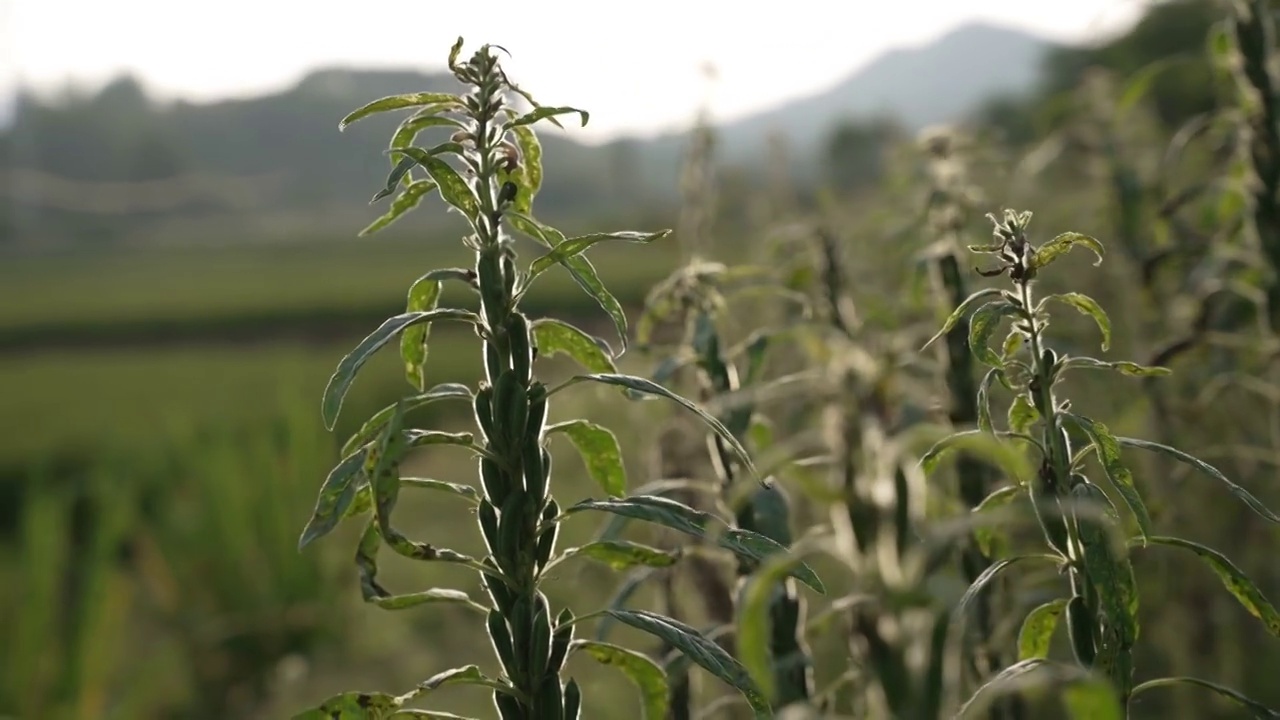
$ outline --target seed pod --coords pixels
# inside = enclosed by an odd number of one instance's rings
[[[476,268],[483,311],[485,319],[491,329],[497,329],[501,324],[501,319],[505,315],[506,303],[510,295],[503,290],[505,286],[499,252],[496,248],[485,248],[479,255]]]
[[[552,636],[551,650],[549,654],[548,667],[548,673],[558,673],[563,666],[567,657],[568,650],[573,638],[575,626],[571,624],[574,616],[571,610],[564,608],[557,618],[555,629]]]
[[[580,688],[575,679],[570,678],[563,691],[563,716],[564,720],[579,720],[581,704],[581,693]]]
[[[512,368],[522,384],[526,386],[530,383],[532,361],[530,339],[530,331],[527,319],[523,314],[517,311],[512,313],[509,317],[507,326],[510,349]]]
[[[1056,369],[1058,358],[1057,353],[1051,348],[1046,347],[1043,351],[1041,359],[1041,365],[1047,375],[1052,377]]]
[[[501,269],[504,289],[506,298],[512,298],[516,282],[518,275],[514,260],[514,254],[510,251],[501,253]]]
[[[550,674],[544,680],[538,691],[538,704],[535,717],[540,718],[563,718],[563,694],[559,677]]]
[[[528,392],[529,402],[529,416],[525,427],[524,442],[538,442],[542,439],[547,413],[547,396],[545,384],[535,381],[530,387]]]
[[[550,618],[545,608],[540,611],[536,612],[532,620],[531,631],[528,647],[529,655],[527,659],[529,668],[530,678],[536,681],[547,673],[548,662],[551,649],[551,633]]]
[[[492,386],[487,383],[482,383],[474,396],[473,406],[477,424],[487,442],[494,437],[495,433],[492,410],[492,404],[494,391]]]
[[[493,600],[497,610],[505,617],[510,614],[515,598],[508,586],[501,580],[486,573],[482,575],[482,580],[488,593]],[[494,570],[500,570],[492,558],[488,557],[481,562]]]
[[[502,569],[510,575],[517,575],[522,543],[523,527],[522,517],[526,498],[522,492],[511,492],[503,506],[499,519],[497,547],[494,551],[494,555]]]
[[[517,184],[511,181],[504,181],[498,194],[497,203],[500,208],[514,201],[519,193]]]
[[[477,512],[483,535],[490,553],[496,555],[499,548],[499,520],[495,506],[485,497],[480,501]]]
[[[511,382],[517,386],[510,394],[510,398],[501,416],[505,424],[504,431],[507,447],[512,448],[527,444],[524,440],[524,432],[528,423],[529,411],[529,400],[526,387],[522,384],[516,376],[514,369],[509,375]]]
[[[549,465],[549,456],[538,442],[526,442],[523,446],[523,457],[525,485],[525,492],[537,502],[541,502],[545,495]]]
[[[1067,606],[1067,614],[1068,628],[1073,652],[1077,660],[1083,667],[1088,668],[1092,667],[1096,656],[1096,649],[1094,637],[1095,627],[1094,621],[1083,597],[1076,595],[1071,598]]]
[[[502,356],[501,351],[494,342],[485,342],[483,348],[486,373],[486,379],[490,384],[494,384],[501,375],[506,371],[507,365],[506,359]]]
[[[489,636],[505,672],[513,679],[520,677],[521,669],[516,662],[516,656],[510,631],[503,616],[498,610],[494,609],[488,613],[487,621]]]
[[[505,502],[512,489],[507,475],[496,461],[486,457],[480,460],[482,482],[484,487],[485,495],[495,503]]]
[[[538,536],[537,550],[535,558],[539,569],[545,566],[554,550],[555,543],[558,533],[559,523],[552,523]],[[560,509],[558,503],[552,498],[544,508],[541,520],[545,523],[549,522],[559,514]]]
[[[525,595],[519,595],[516,600],[511,612],[507,617],[513,639],[516,644],[521,647],[527,647],[531,634],[532,611],[529,596]]]
[[[525,418],[515,427],[523,429],[527,418],[527,395],[525,389],[513,372],[506,370],[496,379],[493,403],[494,420],[500,424],[495,433],[497,437],[493,438],[495,447],[502,455],[506,455],[508,449],[512,448],[513,429],[510,424],[515,410],[524,407]],[[514,405],[518,402],[517,395],[525,395],[521,406]]]
[[[504,692],[495,690],[494,693],[494,702],[499,711],[502,720],[526,720],[527,716],[524,710],[524,706],[514,697]]]

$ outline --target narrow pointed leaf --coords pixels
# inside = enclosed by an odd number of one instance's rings
[[[1040,419],[1039,413],[1025,394],[1017,394],[1010,406],[1007,417],[1008,427],[1012,432],[1025,433],[1030,429],[1031,425]]]
[[[616,667],[635,684],[641,695],[641,719],[646,720],[665,720],[669,705],[667,680],[662,668],[646,655],[608,643],[586,640],[574,640],[570,652],[583,652],[602,664]]]
[[[470,401],[474,398],[469,387],[458,383],[441,383],[425,392],[404,398],[399,401],[406,413],[438,401],[449,400],[459,400]],[[395,404],[391,404],[378,411],[348,440],[343,449],[344,455],[348,455],[360,447],[373,441],[395,412]]]
[[[1099,459],[1108,478],[1124,500],[1134,515],[1143,538],[1150,536],[1152,529],[1150,515],[1137,489],[1131,472],[1123,462],[1120,443],[1105,425],[1089,418],[1071,413],[1064,413],[1063,417],[1071,421],[1090,438],[1096,448]]]
[[[937,441],[919,460],[919,465],[926,474],[933,472],[947,453],[958,450],[970,453],[975,456],[989,461],[998,466],[1007,474],[1020,483],[1029,475],[1030,467],[1025,457],[999,438],[978,430],[969,430],[951,434]]]
[[[978,426],[980,430],[990,433],[994,431],[990,406],[990,389],[992,384],[1004,371],[998,367],[992,367],[985,375],[978,388],[977,395]]]
[[[380,720],[387,717],[400,708],[404,701],[401,697],[381,692],[357,692],[353,691],[339,694],[329,698],[316,708],[294,715],[292,720]]]
[[[339,122],[339,131],[343,130],[352,123],[369,116],[380,113],[413,107],[436,104],[447,105],[453,107],[462,107],[462,100],[457,96],[450,93],[443,93],[423,92],[384,97],[369,103],[348,114]]]
[[[1215,550],[1194,542],[1174,537],[1155,536],[1149,538],[1149,542],[1188,550],[1198,556],[1219,578],[1229,593],[1236,598],[1249,613],[1260,620],[1273,636],[1280,637],[1280,613],[1250,578],[1224,555]]]
[[[589,381],[611,385],[635,392],[662,397],[675,402],[696,415],[720,437],[752,476],[759,479],[759,475],[749,455],[738,439],[717,419],[701,407],[664,387],[646,379],[629,375],[599,373],[595,374],[575,376],[564,383],[558,389],[582,382]]]
[[[445,268],[431,271],[418,278],[411,286],[407,296],[406,312],[422,312],[435,310],[442,290],[443,282],[451,280],[470,283],[474,275],[473,271],[461,268]],[[401,356],[409,384],[419,391],[426,389],[425,368],[430,330],[430,324],[419,324],[405,329],[401,338]]]
[[[525,125],[511,127],[521,158],[514,177],[518,187],[518,192],[512,208],[520,214],[530,214],[532,210],[532,201],[540,189],[543,177],[541,144],[533,130]]]
[[[654,233],[628,232],[596,233],[570,238],[558,244],[548,253],[534,260],[530,265],[529,276],[531,280],[557,263],[563,264],[571,258],[580,255],[595,244],[606,241],[620,241],[646,244],[666,236],[670,233],[669,229]]]
[[[565,435],[579,452],[592,479],[611,497],[620,497],[625,494],[627,482],[620,446],[615,436],[609,429],[586,420],[579,419],[555,424],[546,428],[547,435],[558,433]]]
[[[605,564],[616,570],[623,570],[635,567],[659,568],[673,566],[681,556],[679,549],[667,551],[631,541],[608,540],[594,542],[578,547],[572,547],[563,551],[560,559],[564,560],[572,557],[583,556]]]
[[[459,320],[478,324],[480,319],[475,313],[454,309],[439,309],[428,312],[411,312],[398,315],[388,319],[346,356],[342,360],[326,386],[322,402],[322,414],[326,429],[332,430],[346,394],[363,364],[378,350],[405,329],[418,324],[440,320]]]
[[[761,534],[731,527],[715,516],[695,509],[669,498],[654,496],[634,496],[620,499],[601,500],[587,499],[565,509],[565,515],[586,510],[602,511],[655,523],[695,537],[713,539],[722,547],[736,554],[758,562],[776,553],[786,552],[786,547]],[[819,593],[825,593],[825,587],[811,568],[803,563],[798,563],[789,573]]]
[[[739,595],[736,607],[735,630],[736,655],[754,680],[764,696],[772,702],[776,701],[779,690],[775,676],[777,664],[781,659],[773,656],[772,644],[775,631],[771,611],[776,595],[783,590],[783,585],[794,566],[801,562],[800,553],[792,552],[771,556],[747,578]]]
[[[1165,454],[1190,466],[1226,485],[1229,491],[1245,503],[1257,515],[1273,523],[1280,524],[1280,517],[1244,488],[1234,483],[1214,466],[1180,450],[1158,443],[1134,438],[1120,437],[1116,439],[1121,445]]]
[[[445,685],[452,684],[465,684],[485,686],[509,694],[515,694],[515,689],[506,683],[489,677],[483,674],[477,665],[473,664],[440,672],[417,685],[419,690],[423,693],[433,691]]]
[[[361,451],[347,456],[331,470],[320,490],[312,516],[302,532],[298,545],[299,552],[317,539],[331,532],[344,516],[356,497],[360,485],[356,481],[363,468],[365,453]]]
[[[999,367],[1003,364],[999,356],[989,347],[990,340],[1004,318],[1020,315],[1021,309],[1005,300],[1001,300],[985,304],[976,311],[970,319],[969,334],[969,344],[971,353],[981,362],[991,367]]]
[[[420,203],[421,199],[436,188],[435,182],[430,180],[418,180],[409,184],[393,201],[388,211],[358,233],[358,237],[364,237],[375,233],[389,226]]]
[[[424,167],[439,187],[441,196],[447,203],[460,211],[466,218],[471,219],[478,217],[480,213],[479,201],[472,189],[453,167],[443,160],[434,156],[422,157],[420,162]]]
[[[1247,709],[1257,718],[1280,718],[1280,713],[1250,698],[1235,690],[1213,682],[1193,677],[1183,676],[1159,678],[1141,683],[1135,687],[1132,692],[1133,697],[1152,689],[1160,687],[1175,686],[1181,684],[1193,685],[1210,690],[1225,698],[1234,702]]]
[[[410,176],[410,171],[419,164],[412,158],[404,157],[394,163],[383,188],[378,191],[369,202],[373,204],[392,194],[400,183]],[[417,204],[418,200],[411,198],[413,206]],[[429,184],[434,188],[434,183]]]
[[[1022,555],[1000,560],[987,567],[970,585],[957,604],[956,613],[962,616],[972,602],[1000,572],[1017,563],[1028,560],[1048,561],[1055,564],[1058,560],[1054,556],[1046,554],[1031,554],[1029,555]]]
[[[1009,543],[1008,534],[998,527],[989,525],[978,525],[973,528],[974,539],[979,549],[986,558],[995,559],[1004,555],[1008,548]],[[1003,487],[992,492],[977,506],[971,511],[975,514],[993,511],[1006,506],[1024,494],[1025,490],[1017,485]]]
[[[483,612],[487,612],[487,608],[473,601],[467,593],[457,590],[441,588],[433,588],[428,590],[420,592],[386,596],[377,598],[371,601],[382,609],[395,610],[411,608],[426,604],[458,604]]]
[[[1101,264],[1104,256],[1104,249],[1101,243],[1094,238],[1080,233],[1068,232],[1059,235],[1038,248],[1033,256],[1031,265],[1035,269],[1043,268],[1070,251],[1078,245],[1083,246],[1094,252],[1097,257],[1096,266]]]
[[[1047,659],[1053,635],[1068,601],[1062,597],[1034,608],[1026,617],[1021,627],[1018,638],[1018,660],[1039,659]]]
[[[996,288],[985,288],[972,294],[958,305],[944,323],[942,328],[922,346],[922,350],[927,348],[938,339],[952,330],[967,314],[976,303],[985,298],[1002,294],[1001,290]]]
[[[1126,375],[1137,377],[1151,377],[1169,375],[1173,372],[1168,368],[1156,366],[1151,367],[1128,361],[1104,361],[1089,357],[1069,357],[1061,363],[1059,373],[1063,372],[1069,369],[1111,369],[1116,370]]]
[[[1105,351],[1109,349],[1111,337],[1111,323],[1107,314],[1094,299],[1081,293],[1072,292],[1050,295],[1044,301],[1055,300],[1071,306],[1093,319],[1102,335],[1101,349]]]
[[[480,498],[478,491],[471,486],[428,478],[408,477],[401,477],[401,483],[403,487],[429,490],[448,493],[464,498],[474,503],[478,502]]]
[[[580,116],[581,126],[585,127],[589,120],[589,112],[571,107],[551,107],[543,106],[535,109],[517,118],[509,123],[508,128],[531,125],[543,119],[548,119],[556,116],[576,113]]]
[[[424,107],[402,121],[393,133],[389,148],[393,149],[411,147],[419,132],[429,127],[447,126],[461,128],[466,127],[463,123],[456,119],[437,114],[449,107],[445,105],[433,105]]]
[[[626,624],[653,635],[680,651],[683,655],[716,677],[740,691],[753,709],[765,717],[773,717],[768,703],[744,667],[717,644],[707,639],[695,629],[676,620],[643,610],[632,611],[611,609],[606,611],[607,614]]]
[[[532,333],[540,357],[550,357],[562,353],[570,356],[585,369],[594,373],[616,373],[617,369],[612,360],[612,351],[603,340],[590,335],[568,323],[550,318],[543,318],[532,322]]]

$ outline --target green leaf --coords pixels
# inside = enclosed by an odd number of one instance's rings
[[[985,304],[976,311],[970,320],[969,343],[971,352],[980,362],[993,367],[1002,367],[1001,357],[988,347],[990,339],[1004,318],[1021,314],[1020,308],[1004,299]]]
[[[1079,312],[1092,318],[1098,327],[1102,335],[1101,349],[1105,351],[1109,349],[1111,337],[1111,323],[1108,316],[1098,303],[1090,297],[1081,293],[1072,292],[1046,296],[1040,305],[1050,300],[1055,300],[1076,308]]]
[[[342,360],[326,386],[322,401],[322,414],[326,429],[332,430],[346,394],[363,364],[378,350],[403,330],[418,324],[442,320],[458,320],[479,324],[480,317],[472,312],[455,309],[439,309],[427,312],[409,312],[392,317],[385,321]]]
[[[404,180],[411,177],[410,172],[418,163],[411,158],[403,158],[394,163],[383,188],[370,200],[370,204],[375,203],[393,193],[398,185]],[[433,188],[434,183],[430,183]],[[417,204],[416,199],[413,204]]]
[[[512,209],[518,213],[527,215],[532,212],[532,201],[540,189],[543,177],[541,144],[533,130],[526,126],[515,126],[511,128],[516,144],[520,151],[521,159],[513,178],[518,187],[517,197],[513,202]]]
[[[579,419],[555,424],[546,428],[547,435],[554,433],[563,433],[579,452],[592,479],[610,496],[619,497],[625,494],[627,482],[625,469],[619,444],[615,436],[609,429],[586,420]]]
[[[292,720],[381,720],[400,708],[407,698],[379,692],[345,692],[329,698],[316,708],[294,715]]]
[[[1236,703],[1252,712],[1256,718],[1280,718],[1280,713],[1234,690],[1213,682],[1193,677],[1184,676],[1180,677],[1168,677],[1154,679],[1141,683],[1132,689],[1131,697],[1135,697],[1141,693],[1159,687],[1187,684],[1201,687],[1212,691]]]
[[[1071,413],[1065,413],[1061,416],[1072,422],[1089,437],[1095,448],[1106,475],[1133,513],[1143,538],[1148,537],[1152,531],[1150,515],[1137,489],[1131,472],[1123,462],[1120,443],[1105,425],[1089,418]]]
[[[1280,637],[1280,614],[1252,580],[1225,556],[1217,551],[1194,542],[1174,537],[1155,536],[1148,538],[1150,543],[1180,548],[1196,554],[1220,579],[1227,591],[1236,598],[1249,613],[1261,620],[1267,629],[1273,636]]]
[[[1021,483],[1029,474],[1031,470],[1026,458],[998,436],[994,437],[980,430],[968,430],[951,434],[937,441],[919,460],[919,465],[926,474],[933,472],[947,453],[954,450],[960,450],[988,460],[999,467],[1008,475]]]
[[[1014,399],[1009,409],[1007,419],[1010,431],[1020,433],[1026,433],[1033,423],[1040,419],[1039,413],[1025,394],[1017,394]]]
[[[490,678],[482,673],[477,665],[473,664],[440,672],[424,681],[418,685],[418,692],[424,693],[433,691],[445,685],[454,684],[465,684],[485,686],[512,695],[518,695],[516,689],[504,682]]]
[[[474,398],[469,387],[456,383],[441,383],[425,392],[404,398],[398,401],[403,407],[405,413],[438,401],[447,400],[463,400],[470,401]],[[360,447],[374,440],[383,427],[391,418],[397,406],[393,403],[376,412],[343,446],[343,455],[348,455]]]
[[[1164,367],[1150,367],[1127,361],[1104,361],[1089,357],[1070,357],[1061,362],[1059,374],[1069,369],[1109,369],[1116,370],[1126,375],[1137,377],[1149,377],[1170,375],[1172,371]]]
[[[1037,249],[1032,259],[1031,265],[1033,269],[1041,269],[1072,250],[1076,245],[1081,245],[1093,251],[1097,258],[1096,266],[1101,264],[1104,254],[1104,249],[1101,243],[1095,238],[1076,232],[1067,232],[1059,235]]]
[[[1059,562],[1059,558],[1046,554],[1028,554],[999,560],[986,568],[969,586],[957,604],[956,613],[962,616],[970,604],[980,593],[1000,572],[1017,563],[1027,560],[1045,560],[1055,563]]]
[[[465,124],[456,119],[436,114],[448,109],[448,105],[431,105],[422,108],[402,121],[393,133],[388,149],[411,147],[419,132],[429,127],[442,126],[449,126],[459,128],[465,128]]]
[[[639,495],[626,498],[604,500],[586,499],[564,510],[565,515],[586,510],[602,511],[655,523],[700,538],[713,539],[722,547],[736,554],[758,562],[773,554],[787,551],[786,547],[761,534],[728,526],[725,522],[711,514],[700,511],[672,499],[649,495]],[[792,575],[819,593],[825,595],[825,587],[811,568],[799,562],[791,571]],[[713,524],[718,532],[711,532]]]
[[[616,298],[607,290],[590,261],[584,255],[575,255],[565,259],[563,266],[567,269],[574,280],[610,317],[620,338],[620,350],[616,357],[623,355],[628,347],[628,326],[625,312]],[[514,227],[545,246],[553,249],[565,240],[565,236],[557,230],[543,225],[529,216],[516,212],[508,212],[505,216]]]
[[[1069,720],[1124,720],[1123,708],[1107,681],[1080,668],[1037,658],[1020,661],[1006,668],[977,690],[954,716],[957,720],[981,717],[998,697],[1044,687],[1062,687],[1061,697]]]
[[[1220,471],[1210,464],[1180,450],[1158,443],[1134,438],[1120,437],[1116,440],[1122,446],[1132,447],[1165,454],[1190,466],[1226,485],[1231,493],[1240,499],[1259,516],[1273,523],[1280,524],[1280,517],[1244,488],[1232,482]]]
[[[535,109],[515,119],[508,124],[509,129],[521,126],[531,125],[543,119],[552,118],[556,116],[576,113],[580,115],[581,126],[585,127],[589,120],[589,112],[571,107],[551,107],[543,106]]]
[[[572,547],[564,550],[558,562],[566,560],[572,557],[583,556],[608,565],[615,570],[622,570],[638,566],[654,568],[670,567],[676,563],[682,555],[679,549],[667,551],[630,541],[605,540],[592,542],[579,547]]]
[[[467,218],[472,221],[480,215],[479,201],[472,189],[453,167],[443,160],[434,156],[420,158],[421,163],[439,187],[441,196],[447,203],[458,210]]]
[[[332,531],[344,516],[356,497],[360,485],[355,482],[362,472],[366,453],[362,450],[347,456],[331,470],[320,490],[312,516],[302,532],[298,545],[299,552],[316,540]]]
[[[608,643],[580,639],[572,642],[570,652],[583,651],[599,663],[616,667],[632,681],[640,691],[642,699],[641,706],[643,720],[665,720],[668,709],[668,686],[665,674],[660,666],[646,655]]]
[[[356,121],[375,114],[402,109],[427,105],[438,104],[461,108],[463,104],[460,98],[454,94],[422,92],[385,97],[371,102],[350,113],[341,120],[339,124],[340,132]]]
[[[617,369],[612,360],[612,351],[603,340],[592,336],[571,324],[551,318],[543,318],[532,322],[532,335],[540,357],[550,357],[562,353],[567,354],[586,370],[597,373],[616,373]]]
[[[480,498],[478,491],[474,488],[467,485],[426,478],[412,477],[401,477],[401,485],[406,487],[444,492],[464,498],[474,503],[478,502]]]
[[[473,601],[466,592],[451,589],[433,588],[425,591],[398,595],[390,595],[376,598],[371,601],[382,609],[393,610],[405,609],[428,604],[459,604],[485,613],[489,609]]]
[[[645,244],[664,237],[670,234],[670,230],[663,230],[653,233],[647,233],[627,231],[603,233],[596,233],[570,238],[559,243],[548,253],[534,260],[530,265],[528,282],[555,264],[566,264],[567,260],[579,255],[595,244],[611,240]]]
[[[1043,659],[1048,657],[1051,641],[1061,616],[1066,607],[1068,600],[1062,597],[1036,607],[1028,614],[1023,623],[1018,636],[1018,660],[1038,658]]]
[[[990,406],[990,389],[992,384],[998,376],[1003,375],[1003,370],[999,367],[992,367],[985,375],[978,388],[977,395],[978,426],[980,430],[990,433],[994,431]]]
[[[759,474],[746,450],[735,436],[717,419],[701,407],[664,387],[644,378],[627,375],[607,373],[574,376],[550,391],[549,395],[561,389],[581,382],[588,381],[611,385],[648,395],[660,396],[675,402],[696,415],[722,439],[752,477],[759,479]]]
[[[417,206],[426,195],[437,187],[434,181],[427,180],[420,180],[410,183],[396,198],[387,212],[358,233],[358,237],[364,237],[375,233],[389,226],[406,213]]]
[[[985,298],[1003,294],[999,288],[986,288],[976,291],[958,305],[944,323],[942,328],[922,346],[921,351],[927,348],[935,341],[952,330],[965,316],[972,307],[979,301]]]
[[[775,677],[779,658],[774,657],[773,647],[775,628],[771,610],[784,582],[792,570],[801,560],[801,553],[794,550],[770,557],[745,580],[736,605],[735,634],[736,654],[765,697],[772,702],[777,701],[779,689]]]
[[[973,528],[974,539],[979,549],[986,558],[995,559],[1003,555],[1009,544],[1007,535],[1000,528],[987,525],[980,525]],[[1025,491],[1022,487],[1012,485],[1000,488],[991,493],[977,506],[972,510],[972,514],[994,511],[1007,505],[1017,498],[1021,497]]]
[[[418,278],[412,285],[408,293],[406,312],[422,312],[435,310],[442,290],[442,283],[447,280],[455,280],[470,284],[474,277],[474,271],[462,268],[445,268],[431,271]],[[425,390],[425,364],[427,356],[430,324],[423,324],[406,328],[401,338],[401,356],[409,384],[420,391]]]
[[[626,624],[655,636],[679,651],[686,657],[716,677],[740,691],[758,716],[767,718],[773,716],[770,706],[744,667],[717,644],[707,639],[695,629],[676,620],[652,612],[640,610],[634,611],[611,609],[604,612]]]

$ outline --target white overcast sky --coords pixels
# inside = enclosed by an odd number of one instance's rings
[[[1032,31],[1054,39],[1087,42],[1129,24],[1140,12],[1145,0],[790,0],[767,2],[712,0],[643,0],[616,4],[594,0],[453,0],[221,0],[193,3],[165,0],[0,0],[0,88],[11,89],[16,81],[39,88],[62,88],[71,80],[91,88],[126,70],[138,76],[155,96],[213,99],[281,89],[314,68],[334,65],[428,69],[440,68],[452,42],[461,34],[471,49],[484,41],[505,46],[514,56],[505,62],[510,75],[545,104],[573,104],[592,112],[591,125],[573,134],[585,141],[631,131],[646,132],[686,123],[708,90],[699,67],[712,61],[720,74],[711,94],[715,115],[728,119],[827,87],[884,51],[928,41],[967,21],[989,21]]]

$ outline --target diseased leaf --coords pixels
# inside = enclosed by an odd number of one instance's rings
[[[462,268],[435,269],[418,278],[411,286],[407,296],[406,312],[422,312],[435,310],[442,290],[443,282],[451,280],[464,282],[470,284],[474,277],[474,271]],[[406,376],[411,386],[420,391],[425,390],[425,366],[430,328],[428,323],[405,328],[401,338],[401,356],[405,366]]]
[[[1138,377],[1149,377],[1169,375],[1173,372],[1169,368],[1143,366],[1137,363],[1126,361],[1104,361],[1089,357],[1070,357],[1061,362],[1059,374],[1069,369],[1111,369],[1116,370],[1126,375]]]
[[[615,666],[634,683],[641,694],[641,707],[643,720],[665,720],[669,706],[668,686],[665,674],[662,668],[646,655],[608,643],[579,639],[571,644],[571,652],[584,652],[601,664]]]
[[[325,388],[322,403],[322,414],[326,429],[332,430],[346,393],[353,382],[358,371],[371,356],[400,332],[414,325],[441,320],[458,320],[478,324],[481,320],[475,313],[456,309],[439,309],[427,312],[408,312],[390,318],[384,322],[341,361]]]
[[[1052,637],[1058,625],[1060,618],[1066,607],[1068,600],[1064,598],[1059,598],[1036,607],[1026,617],[1021,627],[1018,638],[1018,660],[1038,658],[1043,659],[1048,657]]]
[[[1089,437],[1097,451],[1099,459],[1108,478],[1134,514],[1141,535],[1144,539],[1151,534],[1152,527],[1149,513],[1136,487],[1132,474],[1123,461],[1119,442],[1105,425],[1089,418],[1071,413],[1063,413],[1062,417],[1072,422]]]
[[[1004,555],[1008,548],[1009,542],[1008,535],[999,527],[988,525],[978,525],[973,528],[974,539],[979,549],[986,558],[995,559]],[[1017,485],[1003,487],[992,492],[977,506],[972,510],[972,514],[977,514],[994,511],[1007,505],[1024,494],[1025,490]]]
[[[1259,619],[1273,636],[1280,637],[1280,613],[1248,576],[1225,556],[1217,551],[1197,543],[1179,538],[1163,536],[1148,537],[1150,543],[1180,548],[1196,554],[1219,578],[1229,593],[1233,595],[1250,614]]]
[[[572,325],[556,319],[543,318],[535,321],[531,324],[534,341],[540,357],[550,357],[562,353],[567,354],[586,370],[595,373],[616,373],[617,369],[612,360],[612,351],[603,340],[592,336]]]
[[[1077,232],[1067,232],[1059,235],[1038,248],[1033,256],[1031,265],[1035,269],[1041,269],[1067,253],[1077,245],[1081,245],[1093,251],[1097,258],[1096,266],[1101,264],[1104,254],[1104,249],[1101,243],[1094,238]]]
[[[447,400],[460,400],[471,401],[473,397],[469,386],[457,383],[442,383],[433,387],[428,391],[398,400],[406,413],[438,401]],[[374,440],[377,435],[394,414],[396,405],[393,403],[380,410],[367,420],[361,428],[344,444],[343,451],[344,456],[350,454],[360,447]]]
[[[478,491],[471,486],[426,478],[410,477],[401,477],[401,485],[405,487],[430,490],[449,493],[462,497],[474,503],[478,502],[480,498]]]
[[[419,693],[424,693],[433,691],[447,684],[466,684],[483,686],[509,694],[515,694],[515,689],[505,682],[488,677],[481,672],[478,666],[473,664],[440,672],[417,685]]]
[[[589,112],[571,107],[552,107],[542,106],[535,109],[513,120],[508,124],[508,128],[531,125],[543,119],[547,119],[566,114],[579,114],[582,128],[586,126],[589,120]]]
[[[998,367],[992,367],[985,375],[978,388],[977,395],[978,426],[980,430],[990,433],[994,431],[991,413],[989,392],[992,384],[998,376],[1003,374],[1003,370]]]
[[[1021,393],[1016,395],[1010,406],[1007,419],[1010,431],[1020,433],[1026,433],[1031,426],[1040,418],[1039,413],[1026,395]]]
[[[1046,296],[1041,304],[1053,299],[1076,308],[1079,312],[1092,318],[1098,327],[1102,335],[1101,349],[1105,351],[1109,349],[1111,337],[1111,323],[1106,313],[1096,301],[1090,297],[1081,293],[1071,292]]]
[[[776,553],[786,552],[787,548],[763,535],[737,528],[728,527],[726,523],[713,515],[695,509],[669,498],[642,495],[618,499],[601,500],[587,499],[564,510],[565,515],[586,510],[602,511],[655,523],[700,538],[714,539],[720,546],[736,554],[758,562]],[[821,581],[810,567],[799,562],[791,571],[792,575],[819,593],[826,593]]]
[[[978,301],[991,296],[1001,295],[1002,291],[997,288],[984,288],[973,293],[956,307],[944,323],[942,328],[922,346],[921,351],[927,348],[935,341],[952,330]]]
[[[436,183],[430,180],[419,180],[411,183],[396,197],[388,211],[358,233],[358,237],[364,237],[375,233],[389,226],[410,210],[416,207],[427,194],[436,189]]]
[[[435,156],[429,156],[421,159],[421,163],[438,186],[442,198],[450,205],[458,210],[469,220],[476,218],[480,215],[479,201],[472,189],[456,170],[445,161]]]
[[[647,233],[626,231],[622,232],[595,233],[571,238],[559,243],[548,253],[535,259],[531,264],[529,270],[529,281],[557,263],[564,264],[571,258],[579,255],[597,243],[611,240],[645,244],[669,235],[671,230],[663,230],[653,233]]]
[[[1196,469],[1226,485],[1231,493],[1243,501],[1257,515],[1273,523],[1280,524],[1280,516],[1268,508],[1259,500],[1245,489],[1229,480],[1223,473],[1210,464],[1180,450],[1158,443],[1134,438],[1120,437],[1116,439],[1120,445],[1142,449],[1165,454]]]
[[[299,713],[293,716],[292,720],[380,720],[390,716],[406,701],[405,697],[378,692],[353,692],[341,693],[329,698],[316,708]]]
[[[1172,686],[1180,684],[1189,684],[1210,690],[1227,699],[1232,701],[1249,710],[1257,718],[1280,718],[1280,713],[1250,698],[1235,690],[1213,682],[1193,677],[1183,676],[1181,677],[1168,677],[1154,679],[1141,683],[1132,689],[1131,697],[1135,697],[1141,693],[1159,687]]]
[[[667,551],[630,541],[607,540],[591,542],[584,546],[567,548],[560,557],[560,561],[573,557],[582,556],[601,562],[617,571],[639,566],[654,568],[668,567],[674,565],[682,555],[679,549]]]
[[[971,352],[980,362],[993,367],[1001,367],[1003,363],[1000,358],[989,346],[990,339],[1004,318],[1021,314],[1021,309],[1004,299],[985,304],[976,311],[970,319],[969,342]]]
[[[604,612],[620,621],[657,637],[678,650],[686,657],[719,679],[739,690],[758,715],[765,717],[773,717],[770,706],[744,667],[717,644],[709,640],[693,628],[678,621],[652,612],[640,610],[635,611],[611,609]]]
[[[696,415],[721,438],[751,476],[759,479],[759,474],[746,450],[735,436],[717,419],[701,407],[664,387],[646,379],[628,375],[598,373],[596,374],[574,376],[559,386],[551,390],[549,394],[577,383],[589,381],[616,386],[624,389],[665,398],[675,402]]]
[[[317,539],[331,532],[345,515],[355,499],[359,488],[356,478],[361,474],[366,453],[362,450],[348,455],[331,470],[320,490],[312,516],[301,534],[298,545],[299,552]]]
[[[555,424],[546,428],[546,434],[563,433],[577,449],[583,460],[592,479],[610,496],[619,497],[625,494],[627,482],[625,469],[619,444],[613,433],[606,428],[586,420],[579,419]]]
[[[421,92],[384,97],[366,104],[344,117],[339,124],[340,131],[355,122],[366,117],[380,113],[413,107],[436,104],[452,107],[463,107],[461,98],[450,93]]]

